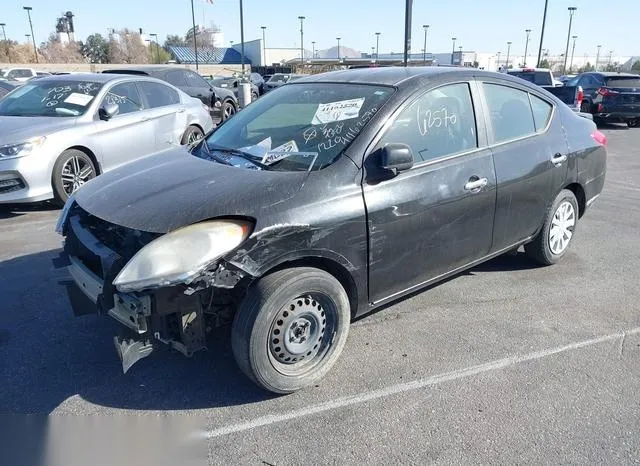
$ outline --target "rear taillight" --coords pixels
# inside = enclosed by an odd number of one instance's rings
[[[597,91],[597,93],[604,97],[612,95],[619,94],[619,92],[615,91],[605,87],[600,87]]]
[[[578,86],[577,95],[576,99],[578,108],[580,108],[583,100],[584,98],[584,94],[583,90],[581,86]]]
[[[598,143],[602,145],[606,145],[607,143],[607,136],[598,130],[594,130],[594,131],[591,135],[592,138]]]

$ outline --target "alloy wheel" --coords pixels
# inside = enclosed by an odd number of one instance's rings
[[[549,232],[549,247],[552,253],[556,255],[562,254],[567,247],[572,237],[576,222],[576,215],[574,207],[570,202],[564,200],[558,207],[554,214]]]
[[[67,195],[71,195],[75,191],[95,176],[94,169],[92,165],[81,157],[73,156],[63,165],[61,175],[62,182],[64,191]]]

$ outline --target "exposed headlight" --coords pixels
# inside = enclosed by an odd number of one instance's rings
[[[75,201],[75,192],[70,195],[65,203],[63,208],[59,216],[57,223],[55,227],[55,232],[61,235],[63,234],[63,228],[69,213],[71,207]]]
[[[248,222],[232,220],[214,220],[196,224],[179,229],[162,236],[142,248],[125,266],[116,277],[113,283],[120,292],[134,291],[152,287],[168,286],[180,283],[188,283],[203,271],[211,263],[240,245],[251,232],[252,225]]]
[[[0,159],[13,158],[21,157],[28,155],[43,144],[46,138],[44,137],[36,137],[38,138],[33,138],[21,143],[5,145],[0,146]]]

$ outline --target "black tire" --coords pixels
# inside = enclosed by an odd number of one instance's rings
[[[55,203],[64,204],[71,193],[84,184],[97,176],[96,166],[90,156],[84,152],[76,149],[68,149],[61,154],[56,161],[53,168],[52,179],[52,185]],[[79,169],[79,174],[75,174]]]
[[[237,111],[237,109],[234,103],[230,100],[225,100],[222,104],[221,111],[222,115],[221,116],[221,121],[223,122],[232,117]]]
[[[258,93],[254,91],[251,94],[251,100],[252,102],[258,99],[259,97]]]
[[[580,112],[585,113],[591,113],[590,103],[584,101],[581,103]]]
[[[204,135],[203,131],[199,127],[195,126],[189,126],[186,130],[181,140],[181,145],[187,145],[192,143],[202,138]]]
[[[557,196],[547,211],[544,224],[541,230],[531,243],[525,244],[525,252],[534,260],[544,265],[551,265],[557,263],[565,254],[575,233],[578,219],[579,211],[578,203],[574,194],[571,190],[563,189]],[[551,239],[550,235],[554,220],[560,223],[555,214],[563,215],[559,209],[567,202],[571,205],[572,211],[572,219],[573,225],[567,228],[571,234],[568,238],[562,250],[559,250],[559,240],[555,242]],[[562,242],[567,238],[566,234],[561,234]],[[562,227],[557,227],[559,232],[562,232]],[[567,219],[566,226],[571,222]]]
[[[640,127],[640,119],[634,119],[636,120],[631,120],[627,121],[627,124],[629,128],[635,128]]]
[[[313,384],[327,373],[341,354],[348,335],[350,319],[350,306],[347,294],[337,279],[322,270],[306,267],[298,267],[275,272],[266,276],[251,286],[234,319],[231,340],[234,357],[241,371],[259,386],[274,393],[283,394],[291,393]]]

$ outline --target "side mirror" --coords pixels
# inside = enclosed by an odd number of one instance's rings
[[[119,112],[119,108],[117,104],[113,103],[108,103],[101,107],[100,107],[98,111],[100,119],[106,121],[110,120],[113,117]]]
[[[380,162],[381,166],[384,170],[392,172],[395,175],[402,171],[408,170],[413,167],[413,155],[411,149],[408,145],[399,143],[391,143],[384,146],[380,151]]]

